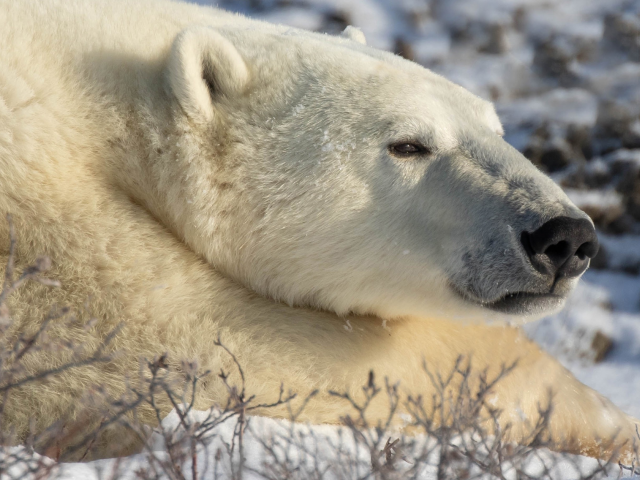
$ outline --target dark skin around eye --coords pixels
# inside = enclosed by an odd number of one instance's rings
[[[429,153],[429,150],[424,146],[418,143],[408,142],[401,142],[403,143],[394,144],[389,147],[390,153],[400,156],[407,156],[424,154]]]

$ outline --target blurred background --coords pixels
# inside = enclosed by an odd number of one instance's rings
[[[528,334],[567,365],[584,382],[601,391],[629,413],[640,418],[640,0],[222,0],[218,2],[199,0],[199,4],[212,5],[268,21],[335,35],[351,24],[363,30],[369,45],[387,50],[419,63],[495,103],[506,131],[505,139],[562,186],[573,201],[591,215],[599,231],[602,247],[564,312],[525,326]]]

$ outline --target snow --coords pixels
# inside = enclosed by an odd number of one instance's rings
[[[244,461],[243,479],[254,480],[266,478],[258,472],[265,471],[265,466],[274,465],[278,462],[285,464],[293,471],[310,472],[317,471],[322,472],[325,479],[370,478],[371,452],[344,427],[328,426],[310,426],[271,418],[251,417],[247,426],[244,441]],[[95,461],[82,464],[64,464],[54,465],[53,461],[35,454],[30,457],[33,464],[41,462],[52,466],[50,478],[69,480],[99,480],[106,478],[130,479],[147,478],[140,475],[140,470],[171,460],[166,448],[166,437],[155,433],[150,440],[146,452],[123,459],[112,459]],[[196,458],[197,479],[233,479],[233,473],[218,452],[226,452],[234,435],[235,422],[227,421],[218,426],[214,436],[183,464],[182,472],[186,473],[186,478],[192,478],[193,458]],[[541,448],[538,455],[526,461],[523,470],[534,478],[539,475],[548,467],[551,472],[551,478],[576,479],[598,467],[598,461],[589,458],[567,455],[561,458],[552,452]],[[171,433],[171,442],[179,442],[184,432],[180,425],[179,417],[175,410],[163,420],[163,430]],[[427,464],[415,478],[422,480],[436,480],[438,471],[435,466]],[[638,476],[629,476],[617,467],[611,467],[607,479],[628,478],[639,480]],[[211,412],[193,412],[188,415],[191,423],[206,422]],[[24,467],[9,469],[8,478],[35,478],[28,475]],[[430,448],[433,442],[428,437],[418,437],[413,446],[416,450]],[[10,451],[30,456],[23,447],[11,447]],[[504,473],[506,479],[516,478],[514,471],[507,468]],[[400,471],[412,469],[412,463],[401,462]],[[472,471],[479,480],[495,478]],[[154,478],[172,478],[163,475]],[[295,443],[289,443],[291,438],[295,439]],[[308,478],[303,475],[294,478]],[[234,458],[239,459],[236,451]]]
[[[292,7],[274,14],[266,13],[259,18],[267,22],[285,24],[297,28],[311,30],[318,30],[322,24],[322,15],[319,13],[311,13],[307,10],[300,8]]]
[[[615,190],[590,190],[586,191],[582,190],[565,189],[565,192],[572,202],[582,209],[595,206],[603,209],[616,208],[621,206],[622,202],[622,198]]]
[[[597,99],[594,94],[586,90],[577,88],[571,89],[558,88],[537,96],[533,96],[511,101],[505,104],[500,104],[498,110],[503,123],[507,125],[522,124],[536,125],[545,120],[553,120],[563,124],[586,125],[591,125],[595,124],[597,113]]]

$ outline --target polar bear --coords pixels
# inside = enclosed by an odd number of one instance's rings
[[[45,384],[27,384],[6,404],[3,426],[25,436],[32,419],[38,428],[78,414],[74,407],[79,394],[97,383],[117,395],[140,360],[166,351],[174,361],[196,358],[204,370],[228,368],[230,359],[213,344],[219,335],[245,368],[248,391],[260,400],[272,400],[282,382],[296,392],[322,391],[300,418],[313,422],[338,422],[345,405],[326,391],[358,392],[369,371],[400,381],[401,389],[430,397],[434,387],[422,370],[423,359],[435,371],[449,371],[460,355],[472,356],[476,369],[492,372],[517,359],[518,367],[495,387],[493,400],[506,420],[522,423],[520,412],[531,418],[552,389],[555,405],[549,425],[559,448],[597,456],[606,454],[598,441],[615,439],[628,453],[637,422],[587,387],[505,321],[535,318],[560,308],[598,248],[592,223],[555,185],[501,138],[502,127],[491,104],[416,64],[367,46],[361,33],[352,27],[335,37],[267,24],[213,9],[163,0],[41,0],[0,0],[0,212],[11,214],[19,235],[15,262],[23,267],[44,253],[54,261],[50,276],[62,283],[58,290],[30,284],[12,297],[9,305],[18,331],[34,331],[54,305],[69,305],[79,318],[96,318],[93,330],[53,324],[49,335],[94,346],[119,322],[124,325],[112,344],[119,354],[111,362],[63,372]],[[95,445],[95,457],[125,453],[123,432],[108,430]],[[227,397],[220,379],[213,378],[200,389],[196,405],[205,408]],[[63,362],[51,351],[33,353],[27,370]],[[153,424],[153,412],[142,407],[138,418]],[[374,404],[372,414],[386,415],[386,405]],[[5,266],[9,248],[2,242],[0,261]],[[7,226],[2,222],[0,238],[7,239]]]

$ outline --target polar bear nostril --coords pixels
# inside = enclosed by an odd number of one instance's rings
[[[577,219],[563,216],[551,219],[533,232],[523,232],[521,236],[521,242],[534,268],[544,275],[572,277],[582,274],[586,269],[590,259],[596,255],[599,247],[595,229],[587,219]]]
[[[570,244],[566,241],[562,240],[555,244],[553,244],[546,248],[546,250],[542,253],[548,257],[554,264],[557,263],[561,265],[572,255],[572,249]]]

